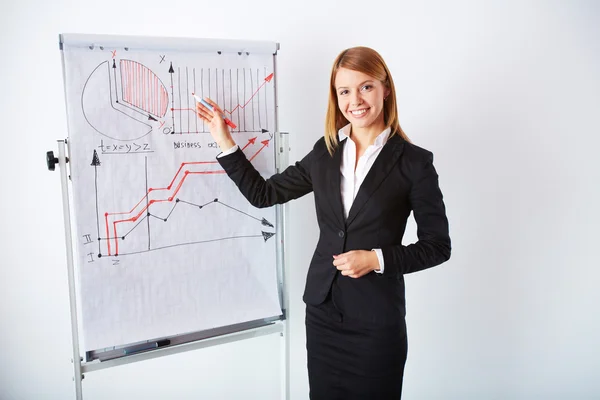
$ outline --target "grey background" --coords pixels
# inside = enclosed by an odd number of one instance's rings
[[[282,43],[278,58],[280,129],[290,132],[291,162],[302,157],[322,134],[330,70],[334,57],[347,46],[368,45],[379,51],[388,63],[397,86],[401,124],[413,142],[434,152],[450,222],[453,251],[452,260],[437,268],[407,276],[409,351],[404,388],[405,399],[594,399],[600,397],[600,315],[598,311],[600,272],[597,258],[600,193],[599,129],[600,93],[600,3],[593,1],[388,2],[383,0],[334,2],[309,0],[296,3],[263,0],[218,2],[137,0],[93,2],[23,0],[4,5],[1,22],[3,152],[0,158],[1,205],[0,242],[0,399],[73,399],[68,292],[59,175],[46,171],[44,156],[67,132],[58,33],[66,32],[272,40]],[[274,399],[280,398],[281,350],[279,338],[275,335],[89,374],[83,382],[85,399],[131,398]],[[287,263],[290,301],[291,389],[293,400],[308,398],[302,294],[307,267],[318,236],[311,195],[289,204]],[[407,228],[406,243],[416,240],[414,223]]]

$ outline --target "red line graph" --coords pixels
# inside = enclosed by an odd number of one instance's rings
[[[239,108],[245,108],[251,101],[264,85],[272,80],[274,73],[272,73],[266,77],[263,82],[243,105],[238,105],[230,111],[226,109],[222,110],[225,112],[229,113],[230,115],[234,112]]]
[[[274,73],[269,74],[263,81],[261,85],[257,87],[257,88],[247,100],[244,104],[238,104],[230,111],[223,107],[223,112],[232,115],[238,108],[244,109],[252,100],[262,88],[264,86],[268,83],[273,79]],[[171,111],[185,111],[192,112],[198,115],[196,109],[192,108],[171,108]]]
[[[136,222],[149,208],[153,204],[165,202],[172,202],[182,187],[188,176],[193,175],[224,174],[226,172],[222,169],[206,170],[201,171],[186,169],[190,167],[199,166],[205,167],[218,166],[218,161],[199,161],[195,162],[183,162],[168,185],[160,188],[149,188],[145,194],[135,206],[128,211],[120,212],[108,212],[104,213],[107,244],[107,251],[109,256],[113,255],[110,241],[114,241],[114,255],[119,255],[119,238],[117,230],[117,224]],[[269,144],[269,140],[260,141],[262,145],[252,156],[248,158],[250,162]],[[248,146],[256,144],[257,136],[248,140],[247,144],[240,150],[244,151]],[[121,218],[112,221],[112,228],[113,238],[110,237],[111,230],[109,217]],[[150,200],[150,195],[159,197]],[[172,192],[161,196],[161,192]],[[176,186],[174,186],[179,176],[180,178]],[[137,211],[141,207],[139,211]]]

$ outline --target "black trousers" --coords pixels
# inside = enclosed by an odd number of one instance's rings
[[[306,305],[306,328],[310,400],[397,400],[401,398],[404,367],[406,361],[408,344],[404,319],[393,326],[373,326],[345,317],[328,297],[325,303],[318,306]]]

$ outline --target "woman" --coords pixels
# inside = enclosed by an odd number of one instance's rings
[[[397,399],[401,397],[403,373],[407,354],[407,339],[405,321],[405,296],[403,275],[437,265],[449,259],[451,248],[445,209],[431,152],[411,144],[399,125],[394,84],[385,62],[376,51],[365,47],[355,47],[343,51],[336,59],[332,69],[325,135],[302,160],[266,180],[262,178],[232,139],[217,104],[206,99],[215,108],[214,112],[198,102],[197,109],[200,118],[208,123],[212,136],[223,152],[218,157],[218,161],[246,198],[256,207],[267,207],[298,198],[313,191],[320,235],[308,272],[305,290],[308,367],[311,399]],[[402,239],[411,210],[417,224],[418,242],[403,246]]]

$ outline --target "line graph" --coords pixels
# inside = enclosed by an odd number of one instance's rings
[[[244,104],[239,104],[234,108],[230,111],[224,108],[224,112],[228,112],[231,116],[239,107],[243,109],[251,102],[255,95],[257,95],[262,87],[267,83],[271,82],[272,79],[274,75],[272,72],[271,74],[267,76],[261,84]]]
[[[131,229],[120,237],[100,238],[101,241],[111,241],[117,239],[124,240],[138,228],[141,223],[151,218],[164,222],[168,222],[171,216],[179,205],[187,206],[202,210],[209,206],[219,206],[226,207],[257,221],[263,226],[267,228],[274,228],[273,224],[265,218],[258,218],[235,208],[217,199],[211,201],[203,204],[197,204],[177,198],[174,205],[166,216],[160,216],[153,214],[148,211],[144,217],[140,219]],[[145,251],[151,251],[183,245],[196,244],[222,240],[241,238],[260,238],[266,241],[276,234],[272,232],[261,231],[261,234],[254,235],[234,236],[185,243],[181,243],[168,246],[156,247],[141,251],[125,253],[121,252],[115,255],[121,256],[135,254],[139,254]]]
[[[186,134],[209,133],[203,121],[199,120],[196,112],[194,94],[213,99],[237,126],[236,132],[261,132],[265,129],[269,130],[270,111],[273,107],[272,101],[268,101],[269,96],[261,95],[266,85],[271,84],[275,73],[267,73],[266,69],[258,69],[242,68],[232,69],[175,67],[171,64],[169,68],[171,83],[171,117],[172,127],[163,129],[164,134]],[[248,106],[252,112],[245,113]]]
[[[148,187],[144,195],[131,209],[125,211],[103,212],[105,237],[100,237],[100,223],[97,210],[97,220],[98,242],[105,242],[106,253],[102,254],[100,243],[98,256],[120,256],[120,244],[142,221],[154,218],[166,222],[178,205],[183,204],[201,209],[209,204],[216,203],[234,210],[260,222],[263,226],[273,227],[273,225],[264,219],[252,216],[216,199],[211,202],[201,205],[188,201],[183,200],[177,197],[188,178],[194,176],[225,174],[217,161],[192,161],[181,163],[168,185],[161,187]],[[160,217],[150,211],[151,206],[161,203],[170,203],[176,202],[166,217]],[[101,165],[97,152],[94,150],[91,166],[94,166],[95,172],[96,204],[98,196],[98,187],[97,183],[98,175],[97,167]],[[260,141],[260,146],[247,158],[251,162],[267,147],[272,139]],[[251,146],[256,146],[257,136],[248,140],[242,151]],[[134,224],[136,225],[124,234],[120,234],[124,226]],[[267,235],[266,241],[269,237],[264,231],[263,236]]]
[[[69,133],[68,142],[70,195],[73,200],[73,238],[80,292],[81,316],[86,351],[162,337],[238,324],[276,315],[281,312],[279,293],[278,264],[283,243],[281,209],[277,207],[254,208],[218,163],[219,147],[197,115],[192,93],[211,98],[238,127],[232,133],[244,156],[264,178],[276,174],[280,167],[277,127],[277,84],[276,57],[272,51],[213,51],[213,41],[199,41],[200,50],[180,45],[180,41],[161,49],[164,41],[145,40],[139,44],[125,40],[130,47],[110,48],[108,44],[89,46],[66,46],[63,52],[65,93]]]

